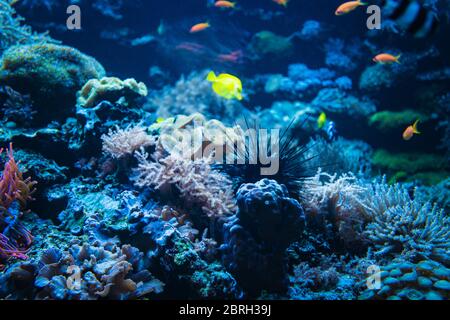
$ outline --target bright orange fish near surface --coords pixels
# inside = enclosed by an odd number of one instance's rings
[[[415,134],[420,134],[420,133],[417,128],[417,123],[418,125],[419,120],[416,120],[413,125],[408,126],[403,133],[403,139],[407,141],[411,139],[414,135]]]
[[[335,15],[339,16],[342,15],[347,14],[353,11],[360,6],[366,6],[367,4],[359,0],[357,1],[350,1],[343,4],[338,7],[335,12]]]
[[[236,4],[235,2],[227,1],[218,1],[214,3],[215,7],[224,8],[234,8]]]
[[[210,27],[210,24],[207,22],[203,22],[205,23],[199,23],[191,27],[190,32],[191,33],[195,33],[200,32]]]
[[[374,57],[373,60],[374,62],[382,64],[389,64],[396,63],[400,64],[399,60],[401,56],[401,55],[394,56],[390,54],[385,53],[381,53]]]
[[[273,0],[273,2],[274,2],[285,7],[287,7],[287,5],[289,1],[290,0]]]

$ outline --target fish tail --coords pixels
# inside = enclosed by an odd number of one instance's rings
[[[214,72],[212,71],[211,70],[208,74],[207,79],[207,81],[212,82],[214,82],[216,80],[216,76]]]
[[[367,2],[363,2],[360,0],[359,1],[359,5],[362,6],[366,6],[369,4]]]
[[[422,133],[418,131],[417,127],[419,120],[419,119],[415,121],[413,125],[413,133],[418,134]]]
[[[402,55],[400,54],[396,56],[395,57],[395,61],[396,63],[401,64],[401,62],[399,60]]]

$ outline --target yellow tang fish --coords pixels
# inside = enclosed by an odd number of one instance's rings
[[[319,116],[317,120],[317,125],[319,129],[323,128],[323,127],[325,124],[327,120],[326,114],[323,111]]]
[[[207,81],[211,82],[213,91],[220,96],[226,99],[234,99],[241,100],[243,99],[242,94],[242,84],[240,79],[235,76],[228,74],[221,74],[217,77],[212,70],[207,77]]]

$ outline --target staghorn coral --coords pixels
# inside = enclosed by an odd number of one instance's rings
[[[102,146],[103,152],[116,159],[124,157],[127,155],[131,155],[142,147],[153,145],[156,143],[156,139],[152,136],[146,133],[146,129],[139,124],[134,126],[129,124],[125,129],[121,129],[116,125],[115,130],[110,129],[109,132],[101,137],[103,142]]]
[[[365,236],[371,241],[377,251],[375,255],[382,256],[400,254],[407,259],[430,258],[445,262],[449,262],[450,254],[450,219],[446,213],[429,203],[422,203],[412,199],[405,188],[398,184],[389,186],[383,181],[371,184],[361,202],[364,213],[371,219],[364,232]]]
[[[163,193],[172,193],[174,187],[178,191],[183,202],[183,207],[187,209],[194,207],[198,207],[211,218],[232,214],[235,209],[235,203],[230,180],[224,175],[212,169],[210,158],[203,158],[195,160],[185,159],[175,155],[171,155],[156,162],[150,161],[146,152],[142,149],[134,154],[138,161],[138,165],[134,179],[135,185],[142,188],[147,187],[153,187],[159,190]]]
[[[135,79],[131,79],[121,80],[115,77],[104,77],[100,79],[91,79],[85,84],[77,94],[77,103],[80,107],[89,108],[96,106],[100,102],[105,100],[114,103],[120,102],[121,105],[127,106],[135,102],[140,97],[146,97],[148,93],[146,85],[142,82],[138,83]]]

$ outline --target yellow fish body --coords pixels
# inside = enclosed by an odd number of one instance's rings
[[[241,100],[243,99],[242,94],[242,83],[240,79],[235,76],[228,74],[221,74],[217,77],[212,70],[207,77],[207,81],[211,82],[213,91],[220,96],[226,99],[234,99]]]
[[[323,127],[325,124],[327,120],[326,114],[323,111],[319,116],[317,120],[317,124],[319,129],[323,128]]]

